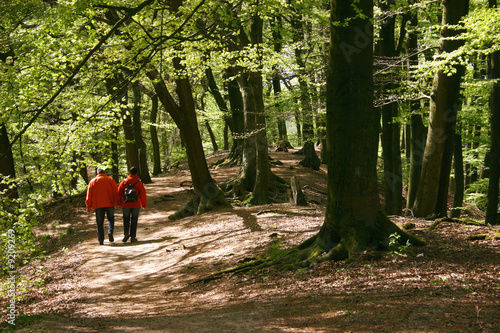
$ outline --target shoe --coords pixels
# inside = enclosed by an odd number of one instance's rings
[[[104,242],[103,241],[99,241],[99,245],[104,245]]]
[[[112,234],[110,234],[108,235],[109,239],[109,242],[114,242],[114,239]]]
[[[125,235],[122,241],[124,242],[128,242],[127,241],[129,238],[129,234],[125,234]]]
[[[131,242],[137,242],[138,241],[136,237],[132,237],[131,240]]]

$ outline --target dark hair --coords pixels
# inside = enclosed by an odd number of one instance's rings
[[[132,166],[129,170],[130,174],[135,175],[138,173],[138,169],[134,166]]]
[[[96,171],[97,171],[97,174],[104,173],[105,173],[105,170],[103,168],[99,167],[98,167]]]

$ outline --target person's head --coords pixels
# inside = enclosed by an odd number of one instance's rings
[[[99,167],[97,169],[97,174],[105,174],[105,170],[103,168]]]
[[[132,166],[129,170],[130,174],[133,175],[137,175],[138,171],[138,169],[134,166]]]

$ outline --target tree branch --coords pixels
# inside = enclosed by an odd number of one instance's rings
[[[35,114],[23,128],[14,138],[10,144],[8,151],[4,155],[0,156],[0,160],[4,158],[8,152],[12,149],[12,147],[36,120],[54,101],[80,71],[89,60],[105,43],[130,17],[138,13],[146,7],[154,2],[154,0],[146,0],[138,6],[129,10],[127,15],[118,21],[99,41],[87,54],[75,68],[72,73],[52,96],[49,100],[44,103],[41,108],[38,109]]]

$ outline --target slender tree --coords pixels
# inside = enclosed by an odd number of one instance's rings
[[[158,118],[158,107],[159,103],[157,94],[153,94],[151,97],[152,105],[150,116],[150,122],[151,124],[149,128],[150,130],[151,140],[153,151],[153,175],[158,176],[161,172],[161,160],[160,145],[159,141],[157,128]]]
[[[384,171],[384,210],[387,214],[394,215],[400,215],[402,207],[402,177],[400,139],[400,126],[397,120],[398,112],[398,102],[389,100],[381,105],[382,117],[382,140]],[[380,37],[375,49],[381,66],[385,67],[387,63],[392,64],[397,53],[395,41],[395,29],[396,15],[390,12],[390,7],[394,6],[394,1],[385,1],[378,3],[385,14],[380,29]],[[380,89],[383,95],[391,95],[396,87],[395,73],[391,70],[385,70],[386,72],[379,80]]]
[[[446,216],[449,179],[455,132],[457,112],[461,108],[460,91],[460,86],[465,67],[459,64],[452,66],[453,72],[449,73],[443,69],[439,69],[435,75],[431,94],[429,127],[423,159],[422,170],[416,197],[413,208],[414,215],[419,217],[436,216]],[[463,32],[463,28],[456,28],[461,19],[468,13],[469,5],[469,0],[455,0],[444,2],[440,44],[440,53],[445,54],[458,49],[465,42],[457,37]]]

